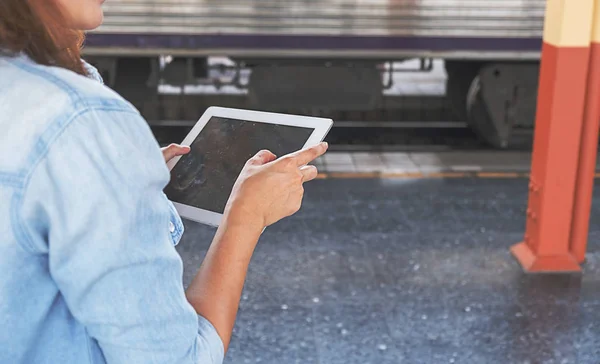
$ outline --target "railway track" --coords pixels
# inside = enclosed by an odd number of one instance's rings
[[[337,121],[325,140],[329,142],[331,151],[360,152],[391,151],[453,151],[462,150],[466,151],[489,150],[493,149],[477,138],[465,122],[437,122],[433,121],[419,122],[397,121]],[[152,128],[160,144],[165,144],[182,140],[192,127],[195,122],[183,121],[163,121],[151,123]],[[528,130],[522,130],[515,134],[511,145],[506,149],[511,150],[527,151],[531,150],[532,140],[532,133]]]

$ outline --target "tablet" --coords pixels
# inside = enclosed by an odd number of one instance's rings
[[[269,150],[279,157],[321,143],[334,123],[329,119],[216,107],[210,107],[195,125],[181,144],[191,146],[191,151],[186,155],[174,158],[168,164],[171,175],[171,179],[164,192],[173,203],[181,216],[188,219],[214,226],[219,226],[225,207],[235,183],[246,162],[263,148]]]

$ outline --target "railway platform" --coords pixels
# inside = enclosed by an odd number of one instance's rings
[[[600,185],[596,179],[587,256],[582,273],[527,275],[509,251],[510,246],[522,240],[525,228],[528,188],[528,178],[479,178],[475,176],[451,178],[365,178],[332,177],[307,184],[304,206],[298,214],[267,229],[258,246],[250,267],[232,343],[225,363],[345,363],[415,364],[446,363],[563,363],[596,364],[600,355],[600,335],[596,329],[600,316]],[[178,249],[184,261],[184,284],[189,284],[210,243],[214,229],[186,221],[187,231]]]
[[[454,151],[432,152],[427,151],[407,152],[331,152],[316,160],[314,164],[318,167],[322,178],[379,177],[408,178],[461,178],[465,177],[508,178],[527,177],[531,168],[531,152],[523,151],[501,151],[478,150],[474,151]],[[596,168],[597,176],[600,176],[600,158],[598,158]]]

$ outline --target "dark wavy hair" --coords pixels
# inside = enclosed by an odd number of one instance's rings
[[[54,0],[0,0],[0,52],[4,54],[13,55],[24,53],[39,64],[65,68],[82,75],[87,75],[81,59],[81,49],[84,39],[84,32],[66,28],[63,13]]]

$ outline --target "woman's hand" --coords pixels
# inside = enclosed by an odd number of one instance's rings
[[[279,159],[269,151],[261,151],[247,162],[234,187],[226,209],[226,215],[228,219],[234,219],[234,223],[251,224],[261,229],[297,212],[301,206],[304,193],[303,183],[312,180],[318,176],[316,167],[306,165],[325,153],[328,147],[327,143],[322,143],[317,146],[284,156]]]
[[[166,163],[167,163],[172,159],[175,157],[179,156],[184,155],[190,152],[190,147],[188,146],[184,146],[176,144],[170,144],[169,146],[162,148],[161,149],[164,158]]]
[[[247,162],[236,182],[226,208],[224,218],[206,255],[201,267],[186,292],[188,300],[197,313],[212,323],[222,340],[226,351],[229,344],[249,263],[256,245],[264,227],[296,212],[300,207],[304,192],[303,183],[313,179],[318,175],[315,166],[305,166],[327,150],[327,144],[323,143],[318,146],[276,159],[275,155],[267,151],[262,151]]]

